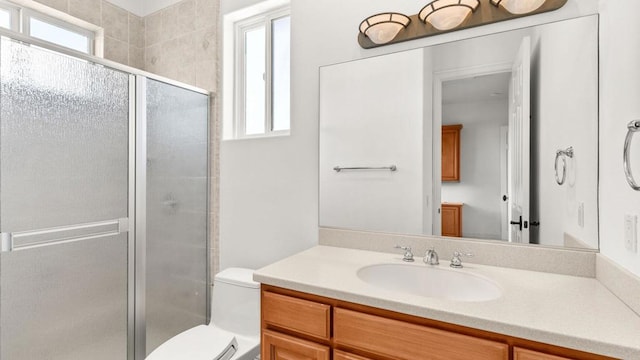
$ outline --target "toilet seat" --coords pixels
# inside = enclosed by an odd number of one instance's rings
[[[214,326],[200,325],[185,331],[168,340],[146,357],[146,360],[173,360],[178,359],[201,360],[228,360],[235,354],[238,348],[238,344],[234,334]]]

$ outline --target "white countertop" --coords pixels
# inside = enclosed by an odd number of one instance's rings
[[[401,261],[402,255],[324,246],[317,246],[260,269],[254,273],[254,280],[266,284],[337,299],[508,335],[623,359],[640,359],[640,317],[617,298],[595,279],[537,272],[465,263],[463,268],[454,271],[470,272],[493,280],[503,289],[503,296],[495,300],[479,302],[463,302],[426,297],[385,290],[366,283],[358,278],[356,274],[361,267],[374,264],[393,263],[408,264]],[[427,266],[417,257],[413,266]],[[439,267],[448,268],[449,262],[441,260]]]

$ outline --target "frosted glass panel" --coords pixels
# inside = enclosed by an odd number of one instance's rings
[[[207,257],[207,146],[208,96],[152,80],[148,80],[147,95],[147,272],[146,280],[147,354],[171,337],[189,328],[206,323]]]
[[[272,92],[273,112],[273,120],[272,131],[289,130],[290,126],[290,16],[281,18],[277,19],[272,22],[273,53],[272,67],[273,65],[273,88]]]
[[[106,68],[44,50],[3,39],[0,54],[1,59],[0,76],[1,85],[0,124],[0,200],[1,228],[4,233],[99,221],[127,217],[128,155],[128,110],[129,106],[128,75]]]
[[[3,39],[0,51],[0,227],[1,232],[16,232],[81,224],[127,217],[128,190],[128,75],[95,64]],[[4,253],[0,254],[0,359],[102,360],[125,360],[127,353],[127,234],[121,234],[84,241]]]
[[[2,276],[0,296],[1,306],[0,359],[96,360],[125,360],[127,347],[127,243],[126,234],[113,237],[10,253],[2,253],[0,272]]]

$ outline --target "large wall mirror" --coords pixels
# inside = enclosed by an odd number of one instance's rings
[[[328,66],[320,68],[320,226],[392,233],[437,235],[588,249],[598,249],[598,16],[594,15]]]

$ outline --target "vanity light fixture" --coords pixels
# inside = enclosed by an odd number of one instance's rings
[[[390,12],[372,15],[360,23],[358,41],[361,47],[367,49],[441,34],[447,32],[460,30],[518,18],[557,10],[564,6],[568,0],[430,0],[427,5],[422,8],[419,13],[409,16],[398,13]]]
[[[498,7],[502,7],[510,13],[519,15],[526,14],[530,13],[540,8],[547,0],[490,0],[492,5]]]
[[[376,44],[386,44],[395,38],[400,31],[407,27],[411,20],[409,17],[399,13],[387,12],[389,13],[384,13],[373,15],[364,20],[360,25],[360,32]]]
[[[480,0],[434,0],[421,9],[418,15],[419,18],[422,22],[430,24],[439,30],[451,30],[461,25],[469,16],[473,12],[477,9],[480,4]]]

